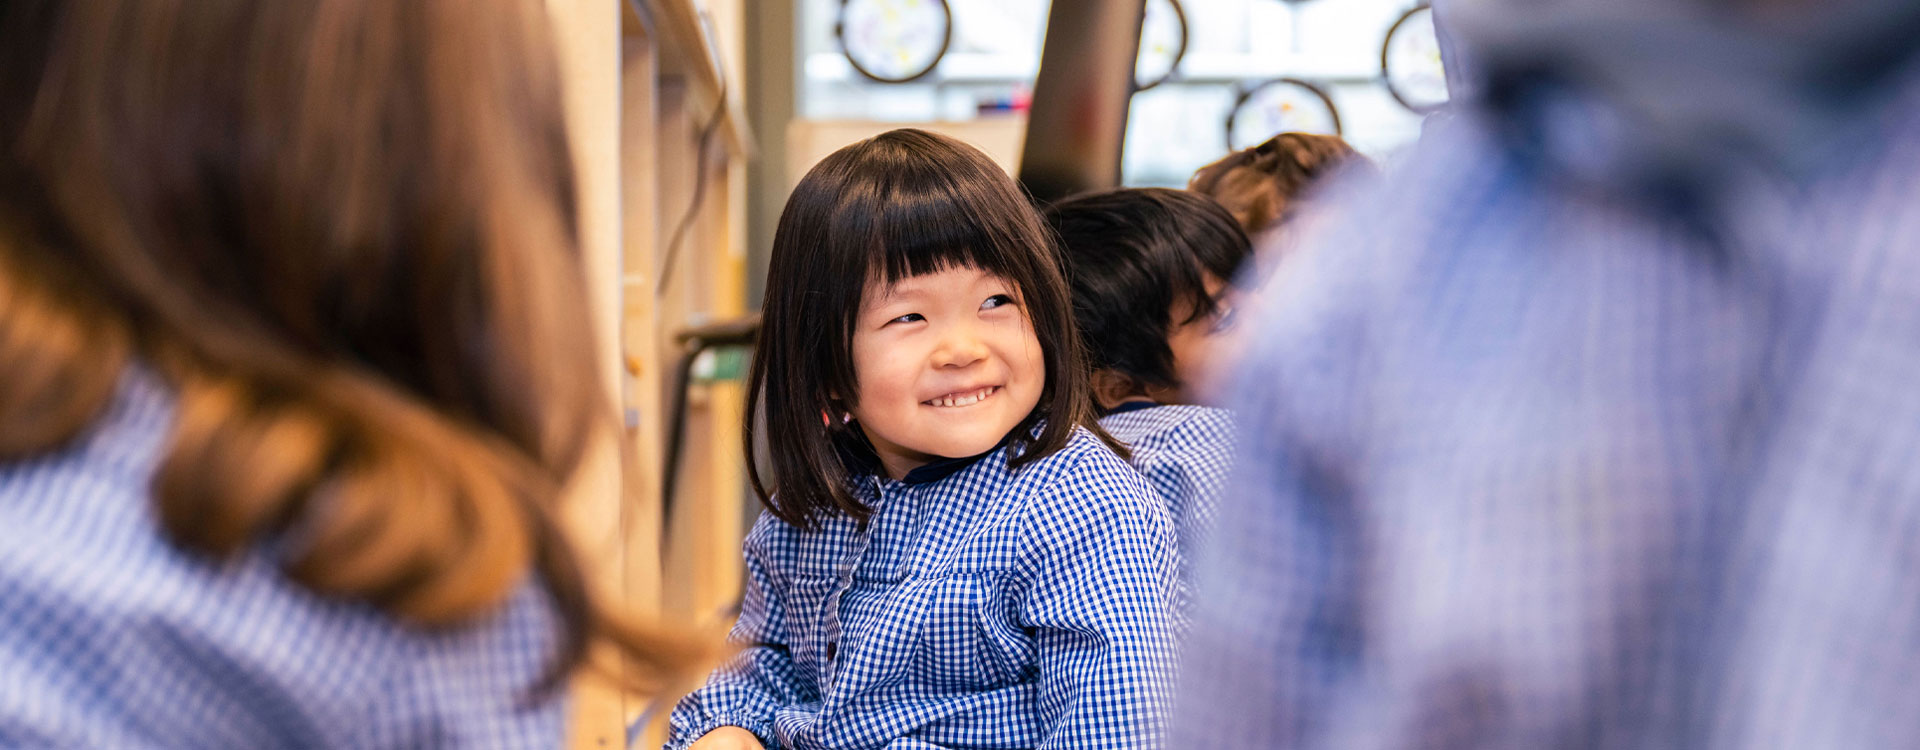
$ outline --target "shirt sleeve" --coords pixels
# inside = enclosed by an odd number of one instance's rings
[[[1180,537],[1181,552],[1189,557],[1205,543],[1212,530],[1220,496],[1234,465],[1236,436],[1236,427],[1231,413],[1221,410],[1206,410],[1188,421],[1175,431],[1173,439],[1186,447],[1178,481],[1183,484],[1186,494],[1174,518]]]
[[[1166,512],[1143,479],[1115,459],[1117,469],[1099,468],[1064,487],[1059,496],[1038,498],[1026,532],[1033,536],[1028,572],[1031,583],[1024,602],[1021,623],[1034,633],[1037,655],[1036,693],[1042,736],[1036,748],[1158,748],[1164,727],[1174,668],[1172,634],[1178,558]]]
[[[737,726],[753,733],[768,747],[778,747],[773,721],[779,708],[818,700],[816,688],[802,675],[791,655],[787,617],[761,533],[750,534],[745,546],[748,575],[741,615],[728,640],[743,650],[717,669],[702,687],[681,700],[670,718],[671,731],[666,750],[681,750],[718,727]]]
[[[564,683],[546,692],[537,691],[542,679],[554,668],[560,622],[542,586],[530,581],[522,586],[495,615],[459,630],[420,635],[407,667],[399,671],[360,729],[353,746],[365,748],[551,748],[565,742],[567,704]]]

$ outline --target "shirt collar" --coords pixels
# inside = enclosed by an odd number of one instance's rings
[[[1022,429],[1018,425],[991,448],[976,455],[951,458],[943,457],[910,470],[900,481],[903,485],[914,486],[928,484],[942,480],[969,467],[979,460],[1003,449]],[[873,447],[856,422],[848,422],[847,437],[836,441],[836,448],[844,463],[852,473],[886,478],[886,474]]]
[[[960,471],[987,455],[996,451],[1006,443],[1004,437],[1000,444],[987,451],[973,456],[958,458],[941,458],[910,470],[901,481],[905,485],[914,486],[936,482]]]
[[[1102,408],[1097,409],[1099,417],[1104,417],[1163,406],[1161,404],[1150,401],[1126,401],[1110,409]]]

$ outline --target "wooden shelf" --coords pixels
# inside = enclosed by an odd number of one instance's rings
[[[715,111],[716,106],[724,106],[717,132],[733,156],[750,159],[753,149],[751,131],[748,126],[737,72],[731,76],[725,66],[723,48],[716,40],[692,0],[623,0],[623,29],[628,36],[644,35],[655,44],[661,75],[682,76],[688,81],[688,108],[703,120]]]

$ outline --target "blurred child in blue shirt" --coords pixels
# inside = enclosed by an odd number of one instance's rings
[[[1178,189],[1122,189],[1072,198],[1054,205],[1047,214],[1059,237],[1069,267],[1075,315],[1089,352],[1093,398],[1103,428],[1131,449],[1132,462],[1160,494],[1178,526],[1183,552],[1189,554],[1210,525],[1215,500],[1232,464],[1234,429],[1229,411],[1195,404],[1211,352],[1233,327],[1238,294],[1232,282],[1251,252],[1248,238],[1225,208],[1204,195]]]

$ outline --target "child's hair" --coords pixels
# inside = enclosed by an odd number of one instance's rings
[[[574,180],[545,8],[538,0],[351,0],[325,3],[164,0],[16,0],[0,5],[0,253],[0,463],[67,447],[105,412],[129,366],[142,361],[175,392],[176,414],[151,485],[155,521],[181,549],[222,559],[269,540],[287,541],[285,575],[315,593],[357,601],[410,624],[443,625],[490,614],[532,575],[546,587],[559,614],[560,649],[549,687],[600,641],[623,647],[640,675],[662,676],[694,655],[631,629],[595,598],[559,525],[563,493],[593,438],[611,438],[611,411],[598,380],[576,241]]]
[[[1139,388],[1179,387],[1168,339],[1174,327],[1213,316],[1219,300],[1206,290],[1205,273],[1231,284],[1251,251],[1248,237],[1220,204],[1202,194],[1163,188],[1118,189],[1071,198],[1051,207],[1046,215],[1059,237],[1071,281],[1074,312],[1094,370],[1111,370],[1129,378]],[[1182,301],[1190,312],[1185,320],[1170,320],[1169,311]]]
[[[1212,197],[1227,209],[1247,234],[1253,235],[1286,221],[1292,214],[1297,204],[1319,180],[1345,169],[1375,170],[1374,163],[1337,136],[1290,132],[1280,134],[1257,146],[1235,152],[1198,170],[1189,182],[1188,189]]]
[[[749,482],[774,515],[801,528],[837,513],[863,520],[872,512],[850,496],[846,482],[856,467],[846,465],[844,455],[871,451],[856,427],[840,419],[859,391],[850,345],[866,282],[889,283],[954,267],[974,267],[1012,282],[1044,354],[1045,386],[1034,412],[1012,432],[1022,449],[1009,468],[1016,468],[1063,448],[1075,427],[1092,425],[1086,379],[1066,285],[1048,231],[1028,198],[1006,173],[979,150],[948,137],[913,129],[899,129],[844,147],[817,164],[796,186],[779,220],[772,249],[760,341],[750,374],[750,399],[745,421],[748,455],[752,457],[759,409],[765,409],[764,433],[777,439],[764,468],[756,458],[749,458]],[[1045,427],[1034,437],[1031,429],[1044,417]]]

